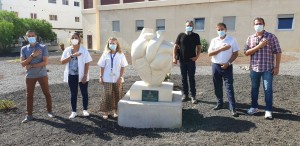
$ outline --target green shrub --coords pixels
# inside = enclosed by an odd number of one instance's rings
[[[16,107],[14,101],[8,100],[0,100],[0,111],[10,110],[15,108]]]
[[[206,39],[200,39],[201,44],[201,48],[202,48],[201,52],[207,52],[208,50],[209,44]]]

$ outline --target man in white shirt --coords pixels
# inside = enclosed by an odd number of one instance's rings
[[[217,33],[218,33],[218,37],[214,38],[211,42],[208,50],[208,54],[211,58],[212,64],[212,73],[214,86],[215,90],[215,94],[217,98],[217,105],[212,109],[214,110],[218,110],[223,108],[223,79],[224,79],[226,90],[226,92],[229,104],[229,108],[231,112],[232,116],[237,117],[238,115],[236,112],[234,92],[233,83],[233,67],[232,62],[236,59],[238,55],[239,47],[234,38],[226,34],[227,31],[226,24],[222,23],[218,23],[216,27]]]

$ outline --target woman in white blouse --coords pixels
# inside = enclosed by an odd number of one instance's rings
[[[100,77],[99,82],[103,84],[104,86],[105,97],[101,98],[100,109],[100,110],[103,114],[103,118],[106,119],[108,118],[108,114],[111,110],[113,114],[112,116],[117,118],[117,105],[118,101],[122,98],[122,91],[124,79],[123,79],[125,68],[128,64],[125,56],[122,52],[118,41],[116,38],[109,38],[105,47],[105,50],[98,62],[98,64],[100,67]]]
[[[70,116],[68,117],[71,119],[76,117],[77,115],[76,109],[77,107],[77,103],[78,85],[79,85],[81,92],[82,96],[83,112],[83,116],[89,116],[89,114],[87,110],[88,104],[88,92],[89,70],[89,64],[92,60],[92,59],[87,49],[80,45],[81,41],[81,39],[79,35],[79,33],[73,33],[71,39],[71,43],[72,45],[66,48],[63,53],[61,58],[61,62],[62,64],[66,64],[64,74],[64,82],[67,82],[69,86],[71,94],[71,103],[72,111]]]

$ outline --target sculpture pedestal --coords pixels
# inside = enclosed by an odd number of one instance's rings
[[[146,128],[180,128],[182,125],[182,112],[181,91],[172,91],[172,102],[158,102],[138,101],[134,101],[130,100],[130,92],[127,92],[125,96],[118,102],[118,124],[123,127]]]

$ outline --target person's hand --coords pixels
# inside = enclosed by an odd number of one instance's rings
[[[76,52],[72,54],[73,57],[77,57],[81,55],[81,53],[77,52]]]
[[[221,66],[222,69],[227,69],[229,66],[229,64],[227,63],[223,64]]]
[[[38,50],[33,51],[31,55],[32,57],[36,57],[42,53],[42,51],[40,49],[36,49]]]
[[[173,58],[173,64],[177,64],[177,59],[175,58]]]
[[[231,46],[227,44],[224,44],[220,49],[222,50],[220,51],[225,51],[231,48]]]
[[[32,68],[32,65],[28,64],[28,66],[27,64],[25,68],[27,69],[25,70],[30,70],[28,69]]]
[[[123,78],[119,77],[116,83],[118,85],[122,83],[122,79]]]
[[[268,44],[268,40],[266,39],[264,39],[258,44],[259,48],[263,48],[264,47]]]
[[[273,75],[278,75],[279,71],[279,67],[274,67],[272,71]]]
[[[99,79],[99,83],[102,84],[103,84],[103,78],[101,76]]]
[[[197,62],[198,57],[194,57],[190,58],[190,59],[195,62],[196,60]]]
[[[81,81],[83,85],[84,84],[87,82],[87,75],[84,75]]]

